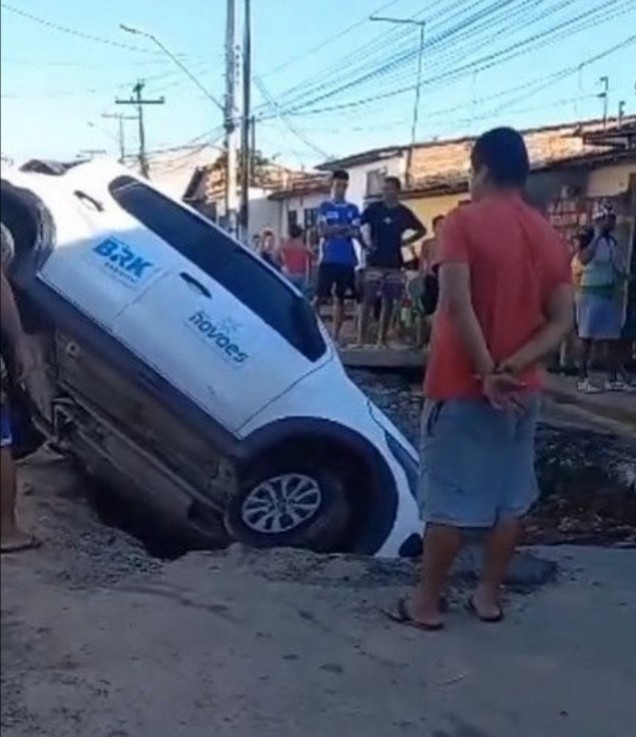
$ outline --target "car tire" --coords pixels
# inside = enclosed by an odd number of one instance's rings
[[[13,235],[4,222],[0,222],[1,255],[2,265],[5,270],[8,270],[12,263],[15,255],[15,244]]]
[[[252,476],[231,499],[226,510],[225,522],[229,533],[236,541],[255,547],[265,548],[280,547],[296,547],[324,553],[342,551],[351,523],[352,508],[346,494],[344,480],[337,474],[326,469],[308,468],[300,465],[290,468],[288,464],[285,468],[272,467]],[[272,495],[267,489],[280,490],[286,480],[290,489],[299,489],[306,507],[316,506],[308,516],[287,529],[276,529],[288,525],[293,519],[282,509],[258,512]],[[265,516],[278,521],[269,531]],[[311,492],[315,487],[319,492],[319,499]]]

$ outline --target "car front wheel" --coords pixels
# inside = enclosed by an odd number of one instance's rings
[[[257,547],[302,547],[318,552],[334,552],[342,549],[351,523],[351,508],[346,494],[344,481],[335,473],[325,469],[307,468],[302,466],[270,469],[261,473],[246,483],[241,491],[230,500],[226,516],[226,524],[230,533],[237,541]]]

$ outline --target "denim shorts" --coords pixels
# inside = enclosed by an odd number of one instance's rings
[[[502,520],[523,517],[537,499],[538,490],[534,466],[534,440],[540,408],[540,395],[532,392],[525,398],[523,411],[515,413],[495,409],[484,399],[455,399],[443,401],[427,401],[424,408],[421,433],[421,472],[419,498],[422,515],[426,522],[465,528],[490,528]]]
[[[586,340],[614,340],[620,338],[623,319],[622,305],[619,300],[610,296],[606,296],[581,292],[576,298],[576,320],[579,338]]]
[[[8,405],[2,404],[0,407],[0,448],[6,448],[11,447],[13,439],[12,437],[11,420],[10,411]]]

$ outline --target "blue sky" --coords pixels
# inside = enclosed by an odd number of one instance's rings
[[[617,0],[605,5],[589,0],[426,0],[300,0],[253,0],[253,100],[261,121],[256,129],[259,148],[295,166],[311,166],[329,156],[338,156],[372,147],[409,141],[417,61],[418,29],[368,21],[368,15],[384,6],[383,14],[427,21],[418,139],[474,133],[501,122],[523,127],[601,115],[599,77],[606,75],[610,78],[609,111],[615,115],[619,100],[626,100],[626,112],[636,111],[636,0]],[[179,55],[212,96],[223,97],[223,51],[225,0],[8,0],[3,0],[1,29],[2,153],[19,161],[29,157],[74,158],[81,149],[104,149],[117,154],[115,122],[100,118],[103,113],[129,111],[112,104],[116,96],[126,97],[137,78],[147,78],[146,95],[166,97],[166,105],[147,109],[148,143],[150,150],[220,139],[221,112],[176,66],[145,39],[124,34],[118,24],[136,26],[156,35],[172,51]],[[71,30],[110,41],[114,46],[62,31],[9,11],[14,8]],[[136,146],[136,128],[128,123],[128,146]],[[594,58],[621,44],[625,45],[598,59]]]

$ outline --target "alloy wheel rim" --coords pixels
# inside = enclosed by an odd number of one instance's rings
[[[292,531],[312,518],[318,511],[322,502],[322,494],[318,482],[313,478],[303,474],[289,473],[268,479],[258,484],[246,497],[242,504],[241,513],[244,524],[253,531],[262,534],[280,534]]]

